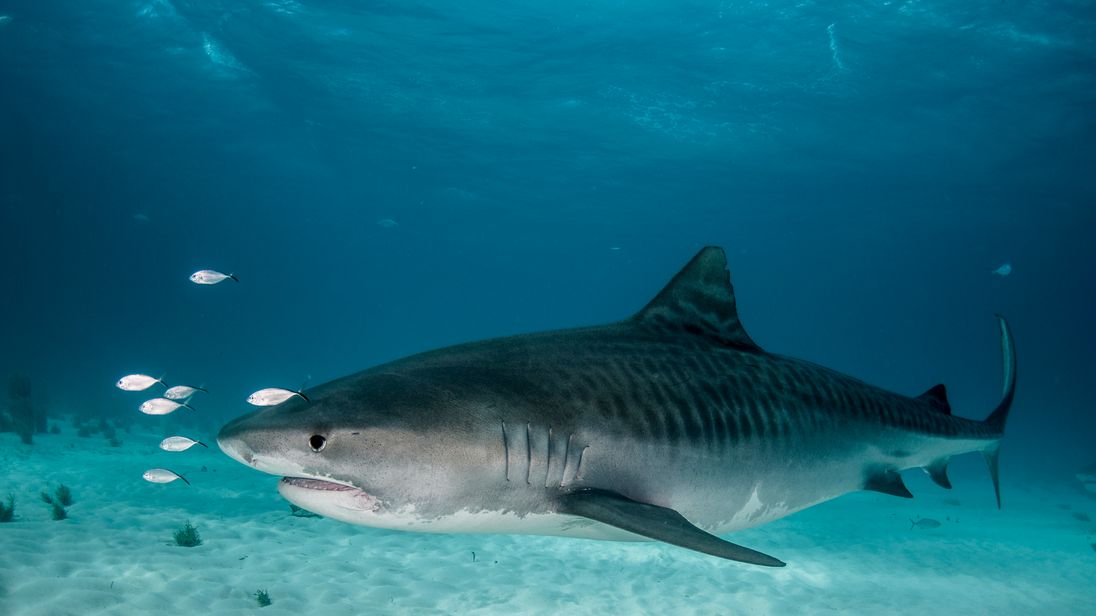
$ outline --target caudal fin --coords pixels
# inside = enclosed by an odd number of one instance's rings
[[[1016,362],[1014,341],[1010,328],[1005,318],[997,314],[1000,328],[1004,378],[1002,399],[996,408],[984,422],[996,434],[997,438],[988,446],[982,452],[988,466],[994,486],[998,508],[1001,508],[998,463],[1000,440],[1003,436],[1005,427],[1014,397],[1016,378]]]

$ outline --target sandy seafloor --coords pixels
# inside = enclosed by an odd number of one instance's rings
[[[608,542],[528,536],[416,534],[357,527],[328,520],[292,517],[276,490],[277,479],[243,467],[215,449],[170,453],[158,450],[159,432],[120,434],[124,445],[111,448],[102,437],[78,438],[66,424],[66,434],[38,436],[33,447],[20,444],[14,434],[0,434],[0,496],[16,495],[16,520],[0,526],[0,614],[50,616],[104,614],[325,614],[632,614],[1096,614],[1096,525],[1080,518],[1096,515],[1096,499],[1066,482],[1041,486],[1004,477],[1005,508],[999,512],[977,454],[953,464],[954,491],[941,490],[914,472],[907,474],[914,501],[869,493],[851,494],[757,529],[736,533],[733,540],[787,560],[787,568],[771,569],[735,564],[661,544]],[[68,520],[54,522],[37,494],[62,482],[74,489]],[[193,484],[151,485],[140,478],[144,470],[160,465],[185,473]],[[175,546],[171,533],[189,518],[199,529],[205,544],[192,549]],[[920,515],[943,522],[936,530],[911,529],[909,519]],[[257,589],[267,589],[273,604],[260,609],[253,595]]]

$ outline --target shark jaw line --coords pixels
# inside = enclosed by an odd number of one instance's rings
[[[374,514],[381,510],[381,503],[379,499],[359,488],[345,483],[322,479],[298,477],[283,477],[278,483],[278,492],[287,500],[300,507],[321,515],[353,523],[362,515]]]
[[[298,477],[287,477],[282,478],[280,483],[307,490],[332,491],[344,492],[345,491],[352,491],[365,492],[347,483],[337,482],[326,479],[321,479]]]

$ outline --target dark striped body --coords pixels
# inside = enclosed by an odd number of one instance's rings
[[[359,389],[370,380],[398,375],[411,382],[428,384],[463,404],[425,414],[415,421],[415,432],[471,436],[464,442],[449,441],[443,448],[483,462],[464,476],[489,478],[472,482],[461,495],[448,491],[440,515],[456,501],[470,511],[507,510],[521,514],[549,512],[557,492],[582,487],[608,488],[634,499],[674,508],[702,528],[722,532],[759,524],[847,492],[864,488],[866,476],[883,470],[919,467],[960,452],[978,450],[997,438],[985,424],[942,413],[926,401],[892,393],[812,363],[720,345],[700,336],[668,336],[631,321],[607,326],[486,341],[428,353],[368,371],[337,385]]]

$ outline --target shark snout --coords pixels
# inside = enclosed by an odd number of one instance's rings
[[[248,445],[244,437],[247,430],[244,424],[249,417],[245,416],[236,419],[223,426],[217,436],[217,443],[220,449],[228,456],[246,465],[254,465],[254,452]]]
[[[276,424],[271,425],[268,415],[263,415],[263,410],[255,413],[239,417],[223,426],[217,436],[218,447],[228,456],[254,469],[274,475],[289,476],[299,476],[303,472],[299,459],[299,453],[291,447],[293,433]],[[307,444],[307,439],[302,437],[295,440]]]

